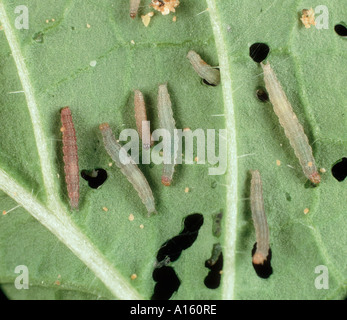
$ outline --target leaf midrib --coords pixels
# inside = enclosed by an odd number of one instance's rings
[[[105,285],[115,297],[119,299],[131,300],[144,299],[123,277],[113,266],[78,228],[72,221],[68,212],[62,205],[58,197],[58,188],[54,181],[54,171],[51,163],[47,146],[47,139],[42,124],[33,86],[32,86],[28,70],[13,28],[7,15],[6,9],[1,1],[0,4],[0,20],[10,47],[27,102],[33,128],[45,189],[48,196],[47,203],[49,207],[43,205],[20,185],[13,178],[0,168],[0,189],[22,206],[35,218],[48,229],[76,255]]]
[[[226,43],[223,36],[222,27],[215,0],[206,0],[210,15],[211,22],[218,54],[221,74],[221,83],[223,94],[224,105],[226,117],[227,139],[227,148],[228,166],[226,176],[227,191],[226,202],[226,210],[224,220],[223,274],[222,281],[222,298],[227,300],[234,299],[235,277],[236,234],[237,226],[237,174],[238,176],[237,163],[236,132],[234,110],[231,77],[231,71],[227,52]]]

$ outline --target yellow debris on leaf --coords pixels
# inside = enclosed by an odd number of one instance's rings
[[[154,12],[150,12],[145,15],[142,15],[141,17],[142,21],[146,28],[148,26],[151,20],[151,16],[152,18],[154,14]]]
[[[149,24],[151,19],[148,15],[142,15],[141,18],[143,23],[145,27],[148,27]]]
[[[175,12],[175,8],[180,4],[179,0],[152,0],[151,4],[150,6],[152,7],[156,10],[161,12],[163,16],[164,15],[168,15],[171,12]]]
[[[136,274],[132,274],[131,276],[131,280],[135,280],[137,277],[137,275]]]
[[[312,8],[310,9],[303,9],[302,12],[302,16],[300,19],[306,28],[310,28],[312,24],[313,25],[316,25],[315,18],[315,13],[313,9]]]

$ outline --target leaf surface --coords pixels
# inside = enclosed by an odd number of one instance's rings
[[[173,14],[163,16],[156,12],[147,29],[139,17],[130,20],[128,1],[44,1],[4,1],[0,3],[1,34],[0,61],[0,166],[1,210],[9,212],[0,216],[0,284],[10,299],[151,299],[156,283],[152,276],[158,251],[164,243],[182,233],[186,217],[195,213],[203,214],[203,223],[190,247],[182,251],[178,259],[170,263],[181,283],[171,299],[340,299],[346,297],[346,223],[343,199],[347,198],[346,181],[338,182],[331,173],[331,167],[347,153],[346,119],[345,115],[347,96],[344,86],[346,75],[346,40],[335,33],[334,26],[347,18],[342,0],[329,5],[329,29],[304,28],[299,19],[302,9],[321,3],[266,1],[218,1],[182,0],[176,11],[177,21],[172,21]],[[159,128],[156,105],[158,85],[167,81],[177,128],[227,129],[228,163],[226,174],[218,176],[207,175],[210,164],[177,165],[172,187],[161,186],[161,165],[139,165],[152,188],[159,215],[146,218],[146,210],[134,189],[112,162],[103,148],[97,125],[108,121],[117,136],[124,128],[135,128],[132,91],[139,88],[144,94],[152,128]],[[270,103],[260,103],[255,94],[259,87],[264,86],[261,67],[249,57],[249,47],[256,42],[266,43],[271,49],[268,58],[309,138],[318,166],[327,169],[318,188],[309,187]],[[64,177],[59,109],[70,105],[77,133],[80,170],[105,169],[109,177],[99,189],[92,189],[84,179],[80,180],[81,198],[79,212],[70,212]],[[258,277],[251,264],[251,252],[256,239],[249,205],[250,169],[258,169],[262,175],[265,204],[270,230],[273,274],[266,280]],[[221,86],[208,87],[197,76],[185,57],[189,50],[196,50],[210,65],[221,67]],[[211,290],[203,283],[210,270],[204,265],[217,241],[223,246],[223,271],[219,287]],[[30,290],[17,290],[14,286],[17,265],[26,265],[29,271]],[[15,28],[15,7],[25,4],[29,10],[29,30]],[[326,265],[329,272],[329,289],[315,289],[315,267]],[[212,234],[214,214],[223,212],[221,237]],[[148,1],[142,1],[139,15],[149,12]]]

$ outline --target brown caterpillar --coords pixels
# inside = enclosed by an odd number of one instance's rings
[[[252,176],[251,183],[251,190],[250,194],[251,204],[252,217],[256,233],[256,240],[257,242],[256,247],[256,251],[252,259],[254,264],[264,264],[264,263],[268,256],[270,247],[269,242],[269,229],[266,217],[264,206],[263,194],[262,183],[260,174],[258,170],[253,170],[255,171],[251,171]]]
[[[75,130],[72,119],[71,112],[69,107],[64,107],[61,111],[61,118],[62,126],[61,131],[63,135],[63,159],[65,166],[64,165],[65,178],[67,186],[68,195],[70,199],[70,204],[72,209],[78,210],[79,196],[79,174],[77,141],[76,136]]]
[[[154,143],[151,138],[150,126],[150,122],[148,121],[147,120],[146,108],[144,98],[142,92],[138,90],[134,90],[134,105],[135,115],[137,130],[139,135],[142,140],[143,148],[145,149],[149,149]]]
[[[140,3],[141,0],[130,0],[130,16],[133,20],[135,18],[138,12],[138,10]]]

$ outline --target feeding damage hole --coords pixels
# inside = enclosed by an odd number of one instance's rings
[[[347,158],[343,157],[345,158],[343,158],[334,164],[331,170],[334,177],[335,178],[340,182],[341,182],[346,178],[347,174]]]
[[[107,178],[107,174],[106,170],[98,168],[97,169],[89,170],[82,170],[81,173],[81,177],[87,181],[90,188],[96,189],[100,187],[106,180]]]
[[[271,266],[271,261],[272,255],[271,248],[269,248],[269,253],[266,260],[265,260],[263,264],[255,264],[252,262],[254,269],[257,275],[261,278],[266,279],[270,277],[273,272],[273,270]],[[252,258],[256,251],[256,243],[255,243],[252,250]]]
[[[342,37],[347,37],[347,30],[346,26],[345,26],[342,24],[339,24],[335,25],[334,29],[337,34]]]
[[[265,102],[269,101],[269,97],[267,92],[264,87],[263,89],[262,87],[256,90],[256,97],[257,97],[259,101],[264,102]]]
[[[151,299],[154,300],[169,300],[173,293],[178,290],[180,285],[180,281],[175,272],[173,268],[169,266],[162,266],[164,267],[154,269],[152,276],[153,276],[153,280],[157,282],[155,286],[155,289]]]
[[[210,269],[210,271],[204,280],[204,283],[206,287],[210,289],[214,289],[218,288],[220,284],[223,265],[223,257],[222,248],[219,242],[213,245],[213,247],[211,257],[211,258],[205,261],[205,267],[209,269]]]
[[[179,257],[182,251],[190,247],[195,241],[198,235],[199,230],[203,223],[203,215],[196,213],[186,217],[184,223],[184,228],[182,232],[178,235],[167,241],[163,244],[158,252],[157,257],[157,261],[160,262],[164,260],[169,258],[171,262],[176,261]]]
[[[186,217],[184,221],[184,227],[180,234],[165,242],[159,250],[156,259],[157,261],[152,276],[153,276],[153,280],[157,282],[154,289],[154,292],[151,299],[154,300],[166,300],[170,299],[173,293],[179,289],[180,281],[172,267],[167,266],[169,263],[177,260],[183,251],[190,247],[195,241],[198,235],[199,230],[203,224],[204,220],[203,215],[198,213],[194,213]]]
[[[255,43],[251,45],[249,51],[250,56],[255,62],[259,63],[266,59],[270,51],[270,50],[269,46],[264,43]]]

